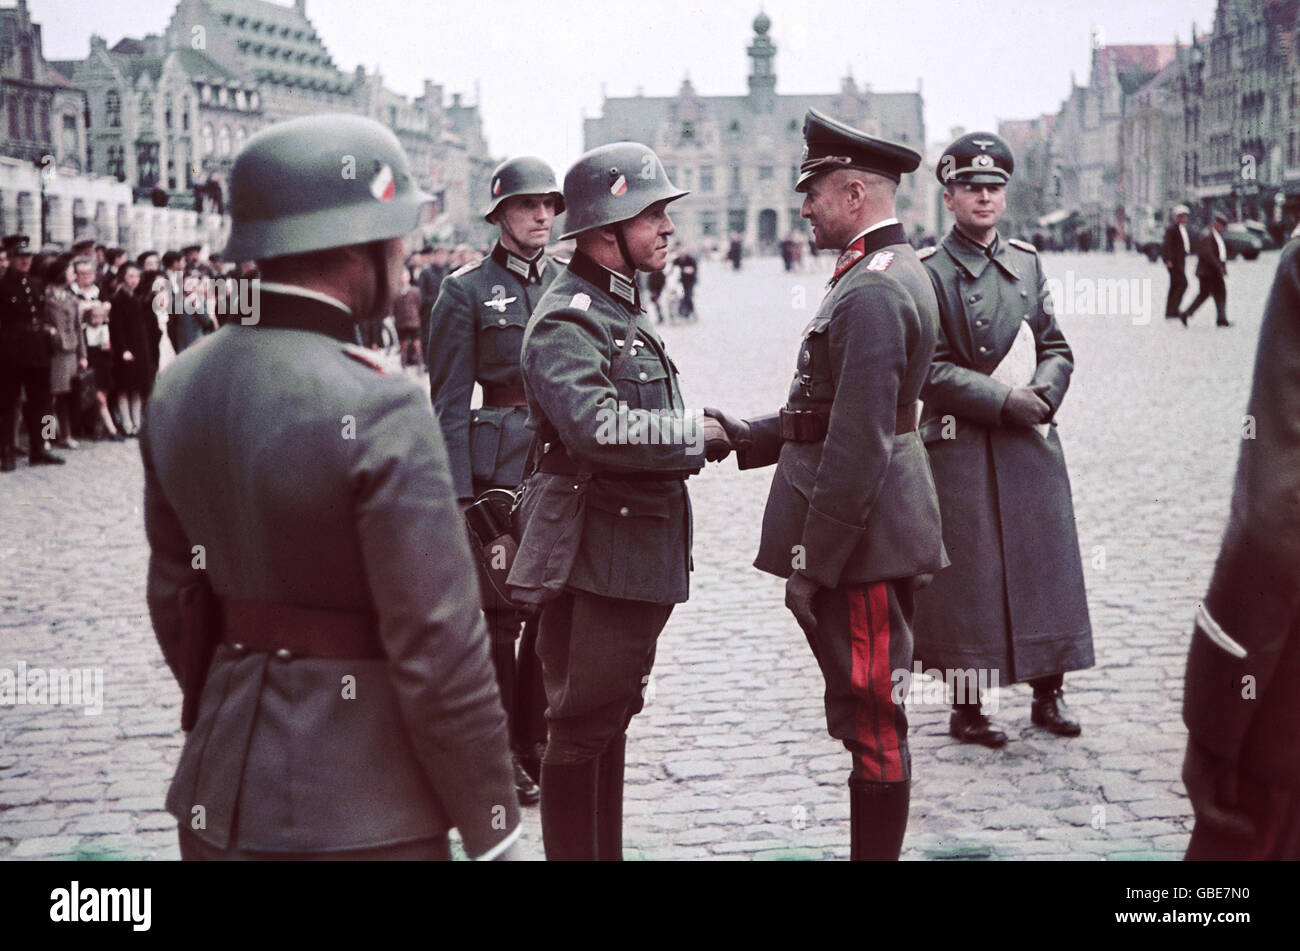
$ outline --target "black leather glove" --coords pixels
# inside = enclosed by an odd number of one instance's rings
[[[732,418],[720,410],[713,408],[705,407],[703,411],[706,417],[716,420],[724,429],[732,447],[737,450],[743,450],[747,448],[752,440],[748,421]]]
[[[731,452],[733,447],[725,427],[717,420],[707,415],[701,419],[701,428],[705,441],[705,456],[707,462],[719,462],[725,459]]]

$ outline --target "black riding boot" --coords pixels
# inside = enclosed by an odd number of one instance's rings
[[[599,758],[597,830],[597,856],[600,861],[622,861],[623,792],[624,788],[626,737],[624,732],[612,741]]]
[[[597,843],[598,773],[600,757],[573,764],[542,764],[541,820],[545,851],[548,861],[593,861],[598,858]]]
[[[900,855],[908,818],[910,799],[910,781],[882,783],[857,780],[849,782],[851,807],[851,861],[897,861]]]

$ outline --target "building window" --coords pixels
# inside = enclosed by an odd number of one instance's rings
[[[235,105],[237,109],[242,110],[246,109],[246,96],[244,90],[240,89],[235,92]]]
[[[172,99],[169,94],[164,101],[164,122],[166,130],[171,130],[173,126],[173,108]]]
[[[711,165],[701,165],[699,172],[699,190],[703,193],[712,193],[715,188],[715,180],[714,167]]]
[[[214,129],[211,123],[205,123],[202,129],[201,136],[201,145],[202,155],[209,156],[213,154],[215,150],[215,140]]]
[[[40,105],[40,123],[41,141],[47,145],[52,143],[51,132],[49,108],[48,102],[42,101]]]
[[[28,80],[34,79],[34,59],[32,49],[29,42],[24,39],[21,48],[21,62],[22,78]]]
[[[152,187],[158,183],[160,174],[159,163],[159,143],[152,141],[139,141],[137,145],[137,161],[138,179],[137,183],[139,187]]]
[[[260,94],[256,91],[254,91],[249,94],[249,105],[250,109],[255,110],[259,109],[260,105]]]
[[[8,122],[9,138],[16,140],[21,138],[21,132],[18,100],[15,98],[11,98],[8,104]]]
[[[217,89],[217,101],[218,105],[224,107],[228,105],[229,101],[228,90],[224,86]]]
[[[718,233],[718,227],[717,212],[707,210],[700,213],[700,233],[702,237],[716,237]]]
[[[218,155],[225,158],[231,154],[231,131],[229,125],[223,125],[218,134]]]
[[[742,181],[741,168],[739,164],[732,164],[730,167],[730,192],[734,194],[742,192]]]
[[[76,118],[75,113],[63,113],[62,118],[62,149],[65,158],[76,155],[78,149],[78,140]]]
[[[152,95],[147,89],[141,93],[140,102],[140,113],[142,121],[146,123],[152,123],[154,104]]]
[[[36,136],[35,121],[35,113],[34,102],[30,97],[25,99],[24,104],[24,127],[25,135],[28,140],[35,140]]]
[[[121,125],[121,101],[119,93],[116,89],[111,89],[106,93],[105,104],[105,115],[107,128],[119,128]]]
[[[686,121],[682,123],[680,137],[681,141],[694,141],[695,137],[695,125],[693,121]]]
[[[234,146],[236,153],[240,150],[244,144],[247,138],[247,131],[243,126],[239,126],[235,132],[234,142]]]
[[[190,112],[191,106],[189,97],[187,96],[182,98],[182,105],[181,126],[183,131],[190,131]]]
[[[212,100],[212,92],[211,87],[205,84],[199,84],[199,90],[200,102],[204,104],[209,104]]]
[[[745,209],[730,209],[728,212],[728,229],[729,233],[735,233],[743,235],[746,230],[747,217]]]
[[[107,147],[106,172],[120,182],[125,181],[124,150],[121,145],[111,145]]]
[[[758,173],[758,177],[760,181],[772,180],[774,174],[773,166],[768,165],[759,166]]]

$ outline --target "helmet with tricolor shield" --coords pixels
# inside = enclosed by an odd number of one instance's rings
[[[299,118],[275,124],[253,136],[237,155],[230,177],[231,233],[224,253],[229,260],[260,260],[392,239],[414,232],[432,216],[433,198],[416,185],[408,158],[394,134],[376,121],[355,115],[324,115]]]
[[[562,240],[592,229],[630,220],[657,202],[675,200],[690,193],[673,185],[656,153],[645,145],[633,142],[617,142],[593,149],[583,154],[565,174],[563,196],[567,210],[566,229]]]
[[[490,201],[483,214],[484,220],[491,223],[498,206],[508,198],[527,195],[554,196],[556,201],[555,214],[562,214],[565,209],[564,199],[552,168],[541,159],[529,156],[520,156],[503,161],[493,172],[489,183]]]

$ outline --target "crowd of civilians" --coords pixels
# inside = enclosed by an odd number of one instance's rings
[[[132,257],[127,250],[84,241],[67,250],[32,253],[26,279],[54,342],[51,347],[48,411],[33,415],[15,411],[0,436],[18,454],[56,463],[62,461],[51,448],[76,449],[80,440],[125,440],[139,434],[142,410],[158,373],[178,354],[241,314],[223,301],[239,298],[232,282],[256,279],[256,262],[225,262],[219,254],[203,255],[201,245],[166,251],[146,250]],[[426,245],[408,259],[391,317],[397,340],[385,340],[382,320],[367,322],[357,327],[357,344],[378,349],[388,344],[399,346],[403,366],[424,370],[431,309],[446,275],[488,253],[468,246]],[[53,428],[43,425],[37,434],[28,433],[23,421],[54,418]],[[9,253],[0,250],[0,280],[10,266]],[[24,386],[18,403],[33,398]]]

